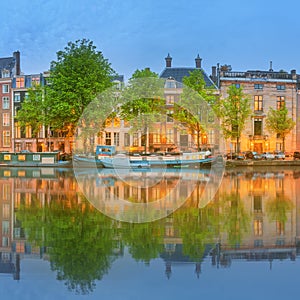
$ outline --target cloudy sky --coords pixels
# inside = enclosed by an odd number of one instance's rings
[[[287,70],[296,69],[300,74],[299,41],[299,15],[300,1],[296,0],[253,0],[249,1],[231,0],[172,0],[33,0],[29,1],[16,0],[12,1],[1,1],[0,57],[12,56],[12,52],[18,49],[21,53],[21,66],[24,74],[38,73],[48,69],[51,61],[56,59],[56,52],[63,49],[69,41],[85,38],[92,40],[97,48],[109,61],[117,72],[129,78],[135,70],[149,67],[159,74],[165,66],[165,58],[168,53],[173,57],[173,66],[194,66],[194,60],[198,53],[203,59],[203,68],[210,74],[212,65],[219,63],[232,65],[233,70],[240,71],[255,69],[267,70],[272,59],[274,70]]]

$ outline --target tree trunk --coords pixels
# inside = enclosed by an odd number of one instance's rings
[[[282,152],[285,152],[285,136],[282,137],[282,141],[283,147]]]
[[[237,142],[236,151],[238,154],[240,151],[240,138],[239,135],[236,139]]]

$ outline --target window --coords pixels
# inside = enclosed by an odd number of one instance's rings
[[[10,72],[9,71],[4,69],[3,71],[2,69],[2,78],[9,78],[10,76]]]
[[[276,221],[276,231],[277,235],[284,235],[285,229],[284,223],[280,221]]]
[[[138,146],[138,133],[134,133],[133,136],[133,146]]]
[[[254,111],[263,111],[263,96],[254,96]]]
[[[254,196],[253,203],[254,207],[254,211],[257,212],[262,212],[262,196]]]
[[[257,236],[261,236],[263,233],[262,220],[254,220],[254,235]]]
[[[120,136],[118,132],[114,132],[114,144],[115,146],[119,146],[119,142],[120,140],[119,136]]]
[[[3,126],[10,126],[10,114],[8,113],[3,113],[2,116],[3,122]]]
[[[9,221],[2,221],[2,234],[4,235],[8,235],[9,233]]]
[[[254,84],[254,89],[258,90],[262,90],[263,88],[263,84]]]
[[[165,88],[176,88],[176,85],[175,80],[170,78],[171,79],[167,79],[165,83]]]
[[[10,147],[10,131],[3,131],[3,147]]]
[[[5,109],[9,109],[10,104],[9,101],[9,97],[3,97],[2,100],[2,108]]]
[[[17,77],[16,80],[16,88],[23,88],[25,86],[24,83],[24,77]]]
[[[255,118],[254,121],[254,135],[262,135],[262,119],[258,118]]]
[[[38,76],[32,76],[31,78],[31,82],[32,86],[37,85],[41,84],[40,83],[40,77]]]
[[[166,105],[173,105],[174,103],[174,95],[167,95],[166,98]]]
[[[281,90],[281,91],[286,89],[285,85],[278,85],[276,86],[277,90]]]
[[[124,133],[124,146],[130,146],[130,137],[129,133]]]
[[[277,96],[277,110],[281,109],[285,104],[285,97],[283,96]]]
[[[173,129],[167,129],[167,143],[173,143]]]
[[[168,111],[167,116],[167,122],[173,122],[173,111]]]
[[[21,97],[20,93],[15,93],[14,96],[14,102],[20,102],[21,101]]]
[[[105,144],[107,145],[111,145],[111,132],[106,132]]]
[[[160,143],[161,139],[160,141],[161,136],[159,132],[157,132],[153,134],[153,142],[156,144]]]
[[[2,93],[9,93],[9,85],[7,84],[3,84],[2,87]]]

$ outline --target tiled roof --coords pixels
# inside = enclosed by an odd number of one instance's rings
[[[177,81],[181,83],[182,83],[183,79],[183,77],[189,76],[190,74],[190,72],[197,70],[197,68],[187,67],[171,67],[169,68],[165,68],[160,75],[160,78],[165,78],[165,79],[169,78],[173,78]],[[214,83],[212,81],[207,75],[204,71],[203,69],[199,69],[202,73],[207,87],[215,87]]]

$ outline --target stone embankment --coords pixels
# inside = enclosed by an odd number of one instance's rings
[[[281,166],[279,167],[286,166],[300,166],[300,160],[226,160],[226,168],[238,167],[257,166]]]

